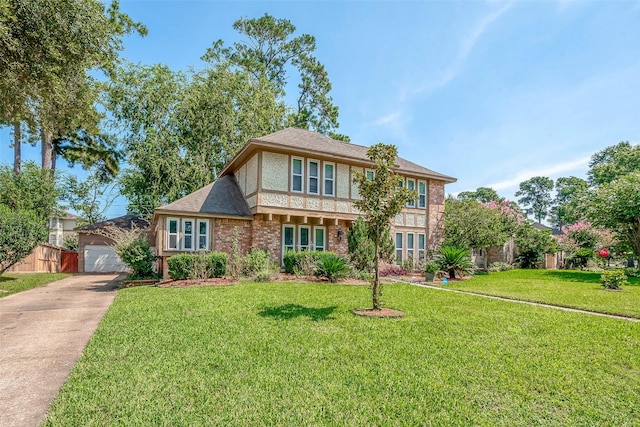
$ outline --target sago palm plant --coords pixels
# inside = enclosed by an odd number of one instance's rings
[[[444,271],[448,271],[449,278],[453,279],[456,278],[456,273],[463,277],[466,274],[473,274],[475,267],[468,250],[450,246],[442,246],[434,258],[434,262],[440,266],[440,270]]]

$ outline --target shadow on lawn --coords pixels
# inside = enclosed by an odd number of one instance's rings
[[[11,281],[17,280],[17,278],[13,277],[0,276],[0,282]]]
[[[593,272],[569,271],[548,271],[546,274],[549,276],[568,281],[580,282],[591,283],[600,283],[600,274]]]
[[[330,315],[338,306],[334,306],[318,308],[305,307],[297,304],[286,304],[275,307],[264,307],[258,314],[264,317],[271,317],[278,320],[289,320],[298,317],[305,316],[314,321],[321,321],[331,319]]]

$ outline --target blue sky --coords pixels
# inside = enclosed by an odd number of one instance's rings
[[[199,58],[216,39],[231,45],[238,37],[231,24],[240,17],[255,18],[266,13],[292,21],[298,32],[314,35],[317,43],[316,57],[325,65],[333,86],[332,96],[340,111],[340,132],[349,135],[353,143],[365,145],[381,142],[396,144],[402,157],[459,179],[445,188],[448,194],[488,185],[510,199],[520,182],[534,176],[585,176],[590,155],[621,140],[640,143],[640,2],[588,1],[485,2],[479,1],[331,1],[319,2],[267,1],[255,2],[122,0],[120,9],[149,27],[148,37],[127,37],[123,56],[136,64],[166,63],[175,70],[201,66]],[[0,163],[11,162],[7,131],[0,134]],[[110,217],[124,213],[125,201],[117,201],[109,211]]]

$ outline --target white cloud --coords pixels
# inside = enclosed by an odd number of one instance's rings
[[[417,94],[423,92],[429,92],[444,87],[456,77],[461,72],[467,58],[479,40],[489,27],[503,14],[512,7],[513,3],[504,3],[501,7],[482,17],[477,24],[467,36],[462,40],[456,57],[452,63],[444,69],[441,75],[431,80],[427,84],[420,87],[414,92]]]
[[[400,122],[400,120],[402,116],[402,112],[401,111],[397,111],[384,116],[379,118],[374,121],[374,125],[381,126],[390,125],[392,126]]]
[[[486,185],[497,191],[517,187],[522,182],[536,176],[542,176],[551,177],[570,171],[586,167],[592,155],[586,155],[575,160],[564,162],[542,167],[538,169],[524,170],[520,172],[513,177],[505,180]]]

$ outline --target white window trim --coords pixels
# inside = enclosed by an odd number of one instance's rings
[[[335,197],[336,195],[336,184],[335,186],[336,178],[336,164],[332,162],[323,162],[322,171],[322,194],[326,196]],[[328,194],[326,191],[326,166],[331,165],[333,168],[333,178],[331,178],[332,193]]]
[[[401,265],[404,260],[404,250],[403,246],[404,242],[404,236],[402,232],[396,232],[394,235],[394,243],[395,249],[394,254],[396,257],[396,263],[397,265]],[[397,257],[398,251],[402,252],[401,253],[401,260],[398,260]],[[401,236],[400,241],[400,245],[402,246],[397,247],[398,241],[398,235],[399,235]]]
[[[167,218],[166,227],[166,250],[180,250],[180,220],[177,218]],[[176,238],[176,247],[170,247],[170,236],[175,234]],[[176,233],[170,233],[170,225],[171,221],[176,221]]]
[[[207,219],[198,219],[196,222],[196,232],[197,230],[195,243],[196,250],[203,250],[208,251],[209,249],[209,237],[210,233],[209,224],[209,220]],[[200,238],[203,234],[200,234],[200,224],[202,223],[206,224],[206,233],[204,234],[205,238],[205,248],[201,249],[199,244]]]
[[[308,230],[308,243],[305,247],[304,245],[304,250],[308,251],[312,250],[313,245],[312,238],[312,227],[308,225],[299,225],[297,228],[297,241],[296,250],[301,251],[303,250],[303,246],[301,241],[302,235],[302,234],[301,230],[304,229]]]
[[[196,221],[192,218],[182,218],[181,227],[182,225],[181,234],[180,232],[181,237],[180,242],[180,248],[185,251],[192,251],[196,250],[195,245],[194,237],[195,237],[194,229],[196,225]],[[186,227],[186,222],[190,221],[192,224],[191,240],[192,246],[191,248],[186,248],[184,242],[185,244],[185,237],[188,235],[185,233]]]
[[[407,189],[416,191],[416,180],[411,178],[407,178],[406,181],[406,185]],[[410,208],[415,208],[416,204],[415,198],[414,200],[410,201],[406,206]],[[413,183],[413,189],[409,188],[409,184],[410,182]]]
[[[426,208],[427,202],[427,182],[425,181],[419,180],[418,183],[418,189],[417,187],[418,193],[418,208]],[[420,193],[420,183],[424,184],[424,193]],[[421,204],[420,200],[420,196],[421,196],[424,195],[424,204]]]
[[[284,256],[286,251],[285,240],[285,229],[290,227],[293,231],[293,237],[292,250],[296,251],[296,228],[295,224],[283,224],[282,227],[281,248],[282,258],[284,261]]]
[[[303,158],[291,156],[291,161],[291,192],[300,193],[304,193],[305,179],[305,163]],[[301,170],[300,175],[294,174],[294,161],[300,160]],[[295,190],[294,188],[294,176],[300,176],[301,190]]]
[[[410,259],[415,260],[415,250],[416,242],[415,233],[411,232],[407,232],[406,235],[406,252],[407,254],[406,259],[412,258]],[[409,244],[409,238],[410,234],[412,237],[413,243],[412,248]]]
[[[307,193],[309,194],[320,195],[321,191],[321,170],[322,164],[319,160],[311,159],[307,159]],[[310,183],[312,177],[317,179],[317,192],[311,192],[311,187]],[[313,177],[310,174],[311,169],[310,164],[312,162],[317,164],[317,176]]]
[[[318,251],[319,249],[317,248],[322,247],[321,251],[326,251],[326,242],[327,236],[326,227],[324,226],[315,226],[313,229],[313,244],[312,246],[314,251]],[[319,246],[316,240],[316,230],[323,230],[323,241],[321,246]]]

